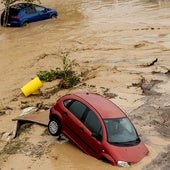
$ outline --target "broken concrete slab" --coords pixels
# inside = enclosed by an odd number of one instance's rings
[[[13,133],[13,137],[14,139],[17,135],[18,131],[20,127],[23,123],[32,122],[30,123],[35,123],[45,126],[47,126],[49,121],[49,110],[46,110],[36,111],[36,108],[32,107],[31,107],[24,109],[21,114],[17,117],[11,120],[16,121],[16,122],[14,126]]]
[[[44,111],[39,111],[28,114],[21,116],[20,116],[17,117],[11,120],[16,121],[20,120],[18,121],[23,121],[37,123],[42,125],[47,126],[49,121],[49,110],[42,110]]]
[[[28,107],[24,109],[23,109],[21,113],[20,112],[19,116],[23,116],[37,111],[39,109],[36,107]]]

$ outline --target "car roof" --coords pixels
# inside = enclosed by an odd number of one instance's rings
[[[115,118],[126,117],[126,115],[119,107],[109,100],[100,95],[96,93],[92,93],[86,92],[82,91],[84,92],[77,92],[72,94],[84,100],[85,101],[95,109],[100,115],[103,119],[111,118]]]
[[[11,5],[10,8],[14,8],[19,10],[20,9],[27,8],[25,7],[31,6],[36,4],[28,3],[16,3],[18,4]]]

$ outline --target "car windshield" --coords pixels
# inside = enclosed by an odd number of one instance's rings
[[[135,145],[139,143],[140,141],[139,137],[138,136],[134,127],[130,121],[127,117],[123,117],[125,118],[108,119],[104,119],[104,121],[107,131],[107,138],[108,142],[114,145],[129,146]]]

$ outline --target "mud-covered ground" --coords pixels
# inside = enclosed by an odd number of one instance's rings
[[[157,169],[166,170],[170,169],[169,153],[170,147],[170,57],[170,43],[169,2],[165,0],[156,0],[151,1],[147,0],[108,1],[54,1],[42,1],[43,5],[58,9],[59,17],[57,20],[51,20],[34,23],[22,28],[4,28],[0,27],[0,73],[0,95],[0,169],[3,170],[15,169],[13,170],[28,169],[34,170],[43,169],[69,169],[76,170],[81,169],[106,170],[113,169],[112,165],[103,162],[85,154],[77,148],[74,144],[61,140],[57,140],[49,135],[46,127],[30,123],[22,125],[17,138],[11,140],[10,138],[15,122],[10,121],[19,115],[25,107],[36,106],[41,110],[50,108],[55,102],[57,98],[72,91],[83,90],[95,92],[99,93],[110,99],[124,110],[133,122],[141,138],[147,146],[150,154],[141,161],[127,169],[140,170],[148,170]],[[61,57],[68,52],[70,60],[75,60],[76,64],[73,69],[78,73],[81,73],[81,83],[73,88],[65,90],[58,90],[56,87],[60,81],[44,82],[41,90],[41,94],[27,97],[22,94],[20,88],[34,77],[38,71],[54,69],[62,66],[62,61]],[[122,169],[115,166],[114,169]],[[5,137],[6,132],[10,133]]]

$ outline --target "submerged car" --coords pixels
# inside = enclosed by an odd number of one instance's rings
[[[34,22],[51,18],[59,16],[56,10],[44,7],[36,4],[26,3],[17,3],[19,4],[11,5],[9,9],[9,13],[5,13],[5,11],[2,12],[1,17],[1,25],[14,26],[22,26],[32,22]]]
[[[139,162],[144,156],[148,154],[148,150],[144,143],[140,139],[135,128],[125,113],[117,106],[109,100],[100,95],[95,93],[83,92],[77,92],[75,93],[66,95],[58,99],[56,103],[50,110],[49,118],[48,129],[51,135],[56,136],[60,135],[62,133],[67,137],[74,143],[84,152],[96,158],[109,162],[113,165],[124,167],[130,166],[132,164]]]

